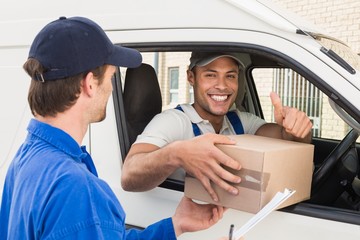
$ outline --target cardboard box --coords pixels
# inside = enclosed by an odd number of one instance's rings
[[[227,168],[231,172],[240,176],[242,180],[241,183],[233,185],[239,189],[239,195],[235,196],[218,187],[213,184],[214,189],[219,197],[220,203],[214,202],[198,180],[190,176],[186,176],[185,181],[185,195],[193,199],[215,204],[252,213],[256,213],[271,200],[274,195],[279,191],[283,192],[285,188],[296,190],[295,194],[278,207],[281,208],[310,198],[310,194],[313,169],[313,159],[314,145],[296,142],[245,134],[243,135],[229,136],[237,141],[237,145],[218,145],[218,148],[234,159],[240,162],[242,169],[238,171]]]

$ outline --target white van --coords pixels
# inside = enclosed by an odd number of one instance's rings
[[[244,236],[246,240],[259,239],[334,239],[360,240],[360,146],[358,142],[360,127],[360,57],[343,43],[333,38],[322,31],[277,8],[269,2],[261,0],[189,0],[175,1],[169,0],[73,1],[65,0],[56,2],[36,0],[19,2],[13,1],[1,6],[0,25],[0,70],[2,81],[0,92],[1,115],[0,138],[0,188],[1,192],[7,168],[26,134],[26,127],[31,116],[27,103],[28,77],[22,69],[32,40],[44,25],[60,16],[84,16],[92,19],[101,25],[114,43],[137,49],[142,52],[144,63],[150,65],[155,74],[157,93],[146,93],[151,76],[148,72],[137,74],[145,77],[136,83],[132,92],[124,92],[127,76],[127,69],[119,69],[115,78],[113,95],[108,104],[107,117],[104,122],[91,125],[85,142],[93,157],[100,177],[108,182],[118,197],[127,214],[128,227],[145,227],[151,223],[172,215],[183,193],[184,182],[178,179],[168,179],[160,186],[150,191],[135,193],[122,190],[120,181],[122,163],[135,135],[153,115],[162,110],[173,107],[180,103],[193,101],[193,91],[186,81],[186,71],[191,50],[235,52],[244,64],[245,68],[241,78],[242,83],[236,106],[243,111],[249,111],[269,121],[273,121],[271,104],[268,96],[270,91],[277,91],[285,105],[296,107],[306,112],[313,121],[314,166],[315,164],[311,199],[272,213]],[[229,209],[219,223],[207,230],[185,234],[178,239],[217,239],[228,234],[230,223],[238,228],[251,218],[253,214]],[[144,99],[140,103],[129,101],[128,96]],[[137,118],[129,120],[130,116]]]

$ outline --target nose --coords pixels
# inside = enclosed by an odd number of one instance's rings
[[[215,87],[219,89],[226,89],[228,87],[227,82],[226,76],[224,75],[225,76],[221,75],[221,76],[219,75],[217,79],[216,85]]]

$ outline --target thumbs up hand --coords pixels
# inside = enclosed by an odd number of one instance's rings
[[[308,116],[303,112],[295,108],[291,107],[283,106],[280,98],[275,92],[271,92],[270,95],[271,101],[274,107],[274,115],[275,121],[278,125],[282,126],[287,133],[297,138],[304,138],[309,135],[312,128],[312,124]]]
[[[284,127],[283,124],[283,122],[285,115],[284,109],[280,98],[275,92],[271,92],[270,95],[271,100],[272,104],[274,107],[274,114],[275,122],[280,125]]]

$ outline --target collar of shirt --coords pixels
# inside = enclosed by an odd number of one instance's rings
[[[202,129],[201,125],[203,125],[207,130],[202,132],[214,132],[215,134],[215,131],[213,127],[209,121],[201,118],[195,109],[191,104],[181,104],[181,107],[186,115],[188,116],[192,123],[198,124],[198,126]],[[220,134],[224,134],[226,135],[233,134],[229,125],[230,124],[225,114],[224,119],[220,132]],[[208,130],[210,130],[209,127],[211,128],[211,131]]]
[[[52,145],[65,153],[70,156],[76,161],[85,164],[88,170],[96,176],[98,176],[95,166],[92,159],[90,155],[87,151],[85,146],[80,147],[74,139],[68,134],[62,130],[40,121],[35,119],[31,119],[27,129],[30,135],[35,136]]]

